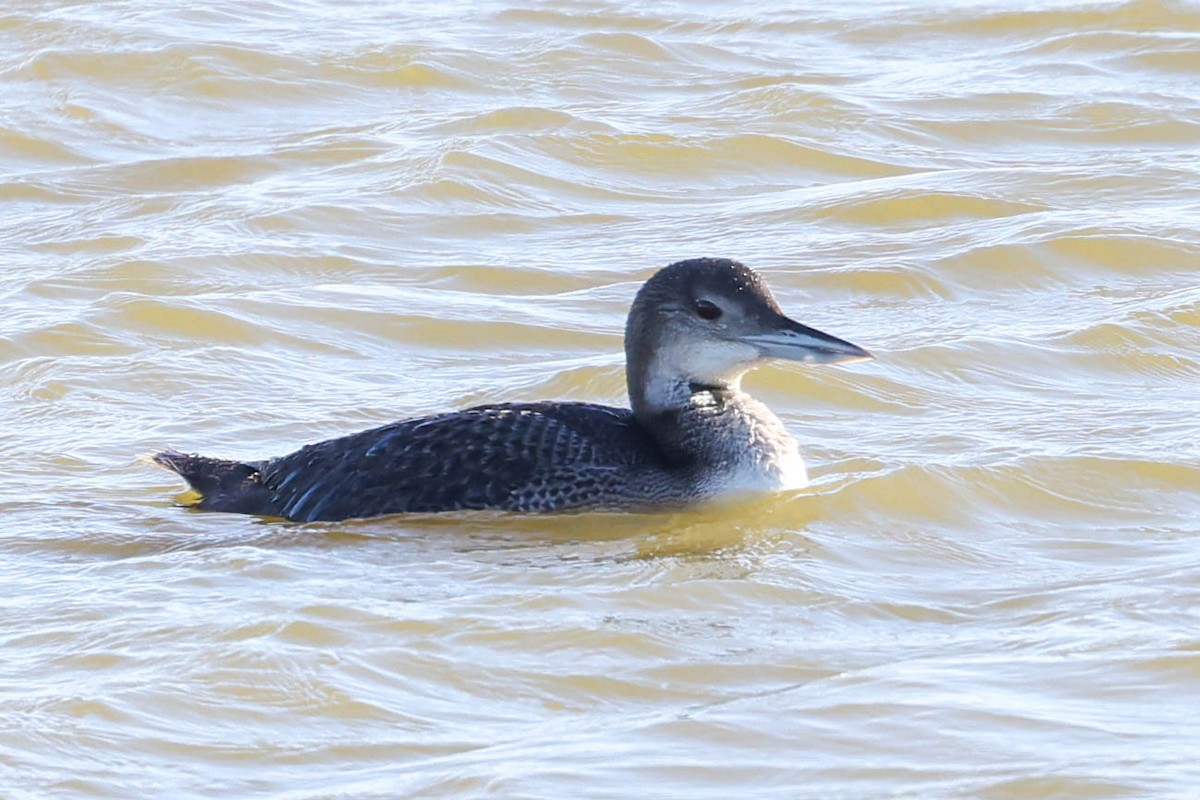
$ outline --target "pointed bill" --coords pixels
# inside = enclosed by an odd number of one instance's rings
[[[769,332],[744,335],[741,340],[759,349],[763,356],[814,364],[827,364],[846,363],[874,359],[873,355],[865,349],[846,341],[801,324],[785,317],[781,317],[778,329]]]

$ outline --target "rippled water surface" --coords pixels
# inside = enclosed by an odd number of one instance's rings
[[[15,0],[0,8],[0,642],[0,794],[6,798],[634,798],[1195,798],[1200,776],[1200,18],[1196,5],[1152,2],[566,3],[82,2]],[[806,445],[814,487],[749,506],[673,515],[445,516],[302,525],[188,511],[173,504],[181,484],[136,458],[163,445],[251,459],[398,418],[497,399],[562,398],[624,403],[621,326],[634,289],[660,265],[695,255],[733,256],[762,269],[793,316],[876,351],[878,361],[839,368],[768,367],[747,381]]]

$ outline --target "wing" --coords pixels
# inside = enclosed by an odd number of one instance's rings
[[[398,422],[356,434],[311,445],[264,465],[260,478],[287,518],[304,521],[333,520],[405,512],[431,512],[466,509],[546,511],[586,506],[607,493],[618,492],[631,473],[662,458],[648,435],[644,433],[628,410],[581,403],[532,403],[483,406],[453,413]]]

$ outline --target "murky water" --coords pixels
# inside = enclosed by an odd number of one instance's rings
[[[6,798],[412,797],[969,798],[1197,797],[1200,771],[1200,11],[1190,4],[1007,2],[820,4],[451,3],[15,2],[0,9],[0,521],[0,794]],[[747,507],[676,515],[447,516],[307,526],[190,512],[172,505],[179,483],[135,459],[161,446],[254,458],[394,419],[496,399],[564,398],[623,403],[621,327],[633,290],[660,265],[694,255],[734,256],[762,269],[793,316],[874,350],[880,360],[841,369],[767,368],[748,381],[805,443],[814,487]]]

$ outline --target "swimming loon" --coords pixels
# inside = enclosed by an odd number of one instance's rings
[[[741,376],[768,358],[815,363],[839,363],[873,358],[865,349],[800,324],[785,316],[759,274],[735,260],[700,258],[677,262],[657,272],[636,294],[625,328],[626,373],[631,409],[576,402],[498,403],[404,421],[309,445],[282,457],[245,463],[164,450],[150,460],[181,475],[200,496],[197,508],[310,521],[368,517],[394,513],[486,509],[535,512],[594,510],[632,511],[674,508],[735,493],[803,488],[808,480],[799,448],[780,420],[764,405],[740,389]]]

